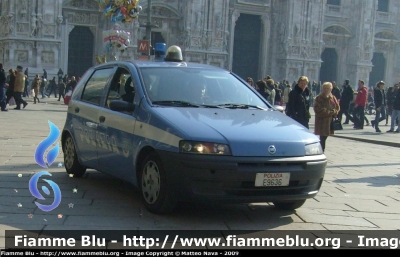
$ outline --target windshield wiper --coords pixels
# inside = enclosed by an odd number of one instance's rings
[[[152,104],[168,106],[186,107],[200,107],[200,105],[184,101],[153,101]]]
[[[266,110],[268,109],[258,106],[254,105],[242,104],[236,104],[229,103],[225,104],[222,104],[218,105],[218,106],[231,109],[247,109],[252,108],[262,110]]]
[[[200,107],[209,108],[224,108],[222,106],[218,105],[211,105],[207,104],[203,104],[201,105],[200,106]]]

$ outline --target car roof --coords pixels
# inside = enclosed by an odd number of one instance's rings
[[[133,61],[113,61],[102,64],[95,66],[95,68],[100,68],[103,66],[107,66],[111,64],[116,64],[133,65],[139,68],[152,67],[185,67],[196,68],[211,69],[222,70],[226,71],[228,70],[222,68],[205,64],[196,63],[192,62],[178,62],[159,60],[135,60]]]

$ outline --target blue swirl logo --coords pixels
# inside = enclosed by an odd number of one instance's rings
[[[59,142],[51,149],[48,152],[46,156],[47,164],[44,158],[44,156],[46,149],[53,145],[58,139],[60,135],[60,131],[57,126],[52,123],[53,122],[48,121],[50,129],[50,133],[48,137],[41,142],[38,146],[35,153],[34,157],[37,164],[44,168],[49,168],[59,154]],[[56,183],[51,180],[42,179],[49,184],[52,189],[54,193],[54,202],[50,205],[45,205],[35,202],[36,205],[42,210],[48,212],[56,208],[60,204],[61,200],[61,192],[59,187]],[[37,185],[39,178],[44,175],[52,176],[48,171],[42,171],[34,175],[33,175],[29,182],[29,189],[32,195],[38,199],[45,200],[45,199],[38,190]],[[41,188],[46,195],[50,195],[50,191],[45,185]]]
[[[46,182],[50,185],[54,193],[54,200],[52,204],[50,205],[43,205],[39,203],[35,202],[36,205],[42,210],[48,212],[56,208],[60,204],[61,200],[61,192],[59,186],[51,180],[43,179]],[[37,185],[39,178],[43,175],[47,175],[52,176],[49,172],[45,171],[41,171],[33,176],[30,180],[29,183],[29,189],[32,195],[38,199],[42,200],[46,200],[45,199],[40,193],[37,187]],[[42,186],[42,190],[46,195],[50,195],[50,191],[49,190],[46,186]]]
[[[48,137],[39,144],[36,150],[35,155],[35,160],[37,164],[44,168],[48,168],[54,161],[58,155],[59,151],[59,143],[57,143],[55,147],[50,150],[47,154],[47,164],[45,163],[44,156],[46,149],[56,142],[60,135],[60,131],[57,126],[52,123],[52,122],[48,121],[49,123],[50,129],[50,133]]]

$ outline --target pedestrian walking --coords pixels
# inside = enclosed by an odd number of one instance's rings
[[[394,87],[389,87],[389,88],[386,95],[387,103],[386,121],[386,124],[384,125],[388,125],[389,121],[389,117],[392,115],[394,99],[395,99],[395,86],[397,85],[394,85]]]
[[[52,81],[51,79],[48,86],[49,87],[48,94],[46,94],[49,98],[50,96],[53,92],[56,99],[57,97],[57,93],[58,89],[56,81],[56,77],[53,77]]]
[[[63,100],[65,99],[65,90],[66,86],[64,82],[61,80],[58,86],[58,90],[59,96],[58,100],[59,102],[62,96]]]
[[[374,101],[376,112],[375,116],[375,120],[371,120],[371,124],[373,128],[375,128],[376,132],[382,132],[379,128],[379,122],[380,122],[386,119],[386,106],[387,106],[385,90],[384,91],[385,83],[386,82],[381,81],[379,82],[378,82],[374,90]]]
[[[286,106],[289,100],[289,94],[291,91],[292,90],[290,85],[288,82],[285,87],[282,99],[284,104],[286,105],[284,106]]]
[[[0,62],[0,103],[1,111],[8,111],[6,108],[7,103],[6,102],[6,87],[5,89],[6,77],[2,62],[1,64]]]
[[[39,104],[40,102],[40,101],[38,97],[39,90],[41,86],[42,80],[41,82],[40,76],[41,75],[37,74],[32,82],[31,88],[34,90],[34,104],[36,104],[36,100]]]
[[[23,108],[27,108],[25,107],[29,104],[24,100],[22,99],[22,95],[24,91],[25,85],[25,81],[26,75],[22,72],[23,68],[22,66],[17,66],[16,78],[15,80],[14,91],[14,95],[15,101],[17,106],[13,109],[18,110],[22,109],[21,108],[21,104],[23,104]]]
[[[364,119],[365,121],[364,115],[365,115],[364,111],[367,104],[367,89],[364,84],[365,84],[363,80],[359,80],[358,85],[358,92],[356,98],[354,102],[353,118],[354,124],[354,129],[363,129],[364,125]]]
[[[42,82],[39,89],[40,90],[40,94],[41,94],[43,100],[45,98],[45,94],[46,88],[47,79],[42,75],[41,80]]]
[[[326,143],[328,136],[333,135],[334,131],[331,126],[332,119],[338,115],[340,108],[339,103],[335,96],[332,93],[333,85],[329,82],[325,82],[322,86],[322,90],[320,94],[316,97],[314,102],[315,122],[314,133],[320,137],[320,143],[323,151],[325,151]]]
[[[354,96],[354,92],[351,85],[350,84],[348,79],[346,79],[343,84],[343,88],[342,93],[340,97],[340,111],[338,115],[339,120],[342,121],[343,114],[345,115],[346,119],[344,123],[342,124],[349,124],[349,120],[350,121],[354,122],[353,117],[349,114],[353,112],[352,111],[350,107],[351,102],[353,102]]]
[[[290,117],[298,122],[308,129],[309,127],[309,123],[310,115],[308,111],[307,110],[307,105],[306,100],[303,94],[303,92],[306,88],[309,81],[307,77],[305,76],[301,76],[298,80],[297,84],[295,85],[293,90],[289,93],[289,101],[288,101],[286,109],[285,108],[286,115]]]
[[[11,99],[14,97],[14,93],[15,77],[15,70],[11,69],[9,71],[9,76],[8,86],[6,92],[7,99],[6,100],[6,104],[9,104]]]
[[[400,131],[400,126],[397,127],[397,130],[395,130],[396,122],[396,120],[400,119],[400,90],[397,90],[396,93],[393,103],[393,108],[391,118],[391,126],[389,131],[386,132],[390,132],[399,133]]]
[[[25,74],[25,86],[24,90],[23,97],[28,97],[29,99],[29,80],[28,75]]]
[[[63,79],[63,77],[64,73],[60,67],[58,73],[57,71],[58,81],[58,85]]]

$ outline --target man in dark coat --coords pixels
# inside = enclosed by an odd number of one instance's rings
[[[343,89],[340,99],[340,111],[338,115],[339,118],[342,122],[342,119],[343,113],[346,117],[346,119],[344,123],[342,124],[349,124],[349,120],[350,121],[354,122],[353,119],[349,113],[349,111],[350,103],[353,101],[354,97],[354,92],[350,84],[348,79],[344,80]]]
[[[0,103],[1,111],[8,111],[6,108],[6,88],[5,90],[6,77],[5,72],[3,68],[3,64],[0,64]]]
[[[59,84],[58,83],[58,88],[59,96],[58,101],[60,101],[61,97],[64,99],[65,99],[65,91],[66,87],[65,83],[61,80]]]
[[[58,79],[58,83],[59,85],[61,81],[62,81],[64,73],[60,67],[58,72],[57,73]]]
[[[307,102],[303,93],[303,92],[306,88],[308,83],[309,82],[307,77],[303,76],[301,76],[298,81],[294,88],[289,94],[289,100],[285,110],[287,116],[288,116],[295,120],[304,126],[308,129],[309,128],[309,124],[310,115],[308,110],[307,109]]]
[[[386,99],[386,94],[384,89],[385,85],[385,82],[381,81],[379,82],[378,82],[376,87],[374,90],[374,103],[376,111],[375,120],[371,120],[371,126],[375,128],[376,132],[381,132],[379,128],[379,122],[380,122],[386,119],[386,108],[387,104]]]
[[[332,84],[333,88],[332,89],[332,95],[334,95],[338,101],[339,100],[341,99],[341,93],[335,81],[333,81]]]
[[[397,127],[397,130],[395,130],[396,120],[399,119],[400,119],[400,90],[397,90],[396,93],[393,104],[393,109],[391,119],[391,127],[389,131],[386,132],[390,132],[399,133],[400,131],[400,126]]]
[[[72,76],[71,79],[66,86],[66,87],[65,91],[68,92],[70,90],[72,90],[72,92],[77,84],[77,82],[75,76]]]

